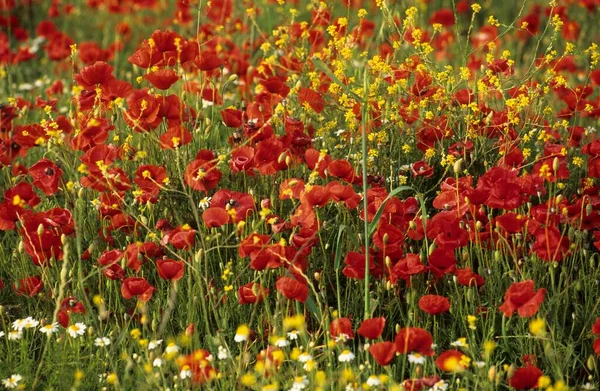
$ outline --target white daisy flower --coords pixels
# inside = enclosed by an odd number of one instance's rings
[[[98,347],[105,347],[109,345],[110,345],[111,342],[109,338],[105,337],[98,337],[100,338],[96,338],[94,342],[94,345]]]
[[[217,357],[219,360],[224,360],[230,357],[229,352],[223,346],[219,346],[218,348],[218,352]]]
[[[349,362],[353,360],[354,360],[355,356],[350,350],[344,350],[338,357],[339,361],[342,362]]]
[[[156,358],[153,362],[153,366],[158,368],[162,366],[163,364],[163,360],[160,358]]]
[[[8,389],[12,389],[17,387],[19,386],[19,382],[22,380],[22,376],[18,374],[14,374],[9,377],[9,378],[1,380],[4,387]]]
[[[297,391],[305,389],[308,385],[309,381],[306,375],[301,377],[295,377],[294,381],[290,390],[291,391]]]
[[[182,370],[181,370],[179,375],[180,379],[184,379],[189,378],[193,375],[189,366],[185,365]]]
[[[306,352],[299,355],[298,360],[299,361],[304,363],[310,361],[308,360],[312,360],[312,356],[308,353],[307,354]]]
[[[77,338],[79,336],[84,334],[87,327],[84,323],[78,322],[68,327],[67,330],[68,334],[73,338]]]
[[[151,340],[148,345],[148,350],[154,350],[154,349],[162,344],[163,340],[162,339],[160,340]]]
[[[11,340],[18,340],[22,338],[22,331],[18,330],[13,330],[15,331],[10,331],[8,334],[8,339]]]
[[[410,354],[408,355],[408,359],[409,363],[411,363],[421,365],[425,363],[426,361],[426,357],[418,353],[413,353],[415,354]]]
[[[53,323],[44,325],[40,327],[39,331],[44,334],[48,335],[48,336],[58,331],[58,323],[56,322]]]
[[[165,349],[165,352],[168,354],[175,354],[179,352],[180,348],[174,343],[169,343]]]
[[[451,343],[450,345],[456,347],[468,347],[468,345],[466,341],[466,338],[462,337],[464,338],[459,338],[459,339]]]
[[[486,366],[486,363],[483,361],[476,361],[473,363],[475,367],[480,368],[482,368]]]
[[[298,330],[293,330],[289,332],[288,331],[287,335],[290,340],[297,340],[298,338],[299,333]]]
[[[13,330],[21,331],[24,327],[24,325],[25,319],[18,319],[14,321],[13,320],[12,326]]]
[[[344,333],[340,333],[339,335],[335,337],[335,342],[346,342],[349,338],[349,336],[348,335]]]
[[[381,381],[378,376],[374,375],[370,375],[366,382],[367,384],[368,385],[372,387],[379,386],[381,383]]]
[[[211,198],[213,197],[204,197],[199,203],[199,207],[203,210],[207,209],[211,204]]]
[[[4,331],[0,331],[0,338],[4,337],[5,336],[5,332]]]
[[[36,320],[31,317],[28,317],[24,319],[22,325],[23,328],[34,328],[38,326],[39,325],[39,321]]]
[[[286,347],[289,345],[289,341],[282,337],[281,338],[277,338],[277,339],[274,344],[276,346],[281,348]]]
[[[432,391],[447,391],[449,386],[444,380],[440,380],[433,385]]]

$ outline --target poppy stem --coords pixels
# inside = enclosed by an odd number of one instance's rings
[[[363,222],[365,254],[364,294],[364,319],[368,319],[370,316],[370,293],[369,289],[370,281],[370,268],[369,249],[370,243],[368,213],[368,205],[367,188],[368,184],[367,165],[368,159],[367,136],[368,110],[368,76],[366,68],[363,79],[363,94],[361,126],[362,126],[362,144],[361,148],[362,158],[363,195],[363,209],[364,217]]]

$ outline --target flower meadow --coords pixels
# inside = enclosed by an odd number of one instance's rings
[[[600,71],[600,3],[596,0],[513,1],[369,0],[0,0],[0,387],[25,390],[394,390],[398,391],[495,390],[600,390],[600,384]]]

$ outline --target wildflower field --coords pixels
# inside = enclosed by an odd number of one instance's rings
[[[600,34],[600,0],[415,0],[0,0],[0,389],[41,390],[483,390],[600,390]]]

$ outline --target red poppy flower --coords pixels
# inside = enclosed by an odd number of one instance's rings
[[[267,288],[262,287],[261,285],[257,283],[252,282],[242,286],[238,290],[238,304],[256,304],[261,303],[265,299],[269,292]]]
[[[159,137],[159,141],[161,149],[175,149],[188,144],[192,141],[193,137],[191,133],[183,126],[176,124],[177,125],[170,126],[165,133],[164,133]]]
[[[21,296],[27,296],[32,297],[38,294],[43,289],[44,285],[43,281],[42,281],[41,277],[37,276],[30,276],[19,280],[18,285],[17,283],[13,286],[14,292]]]
[[[468,365],[466,361],[463,357],[466,357],[465,354],[460,351],[456,350],[448,350],[439,355],[435,362],[436,366],[442,371],[447,372],[459,372],[465,370]]]
[[[241,221],[245,221],[253,212],[255,208],[253,197],[249,194],[226,189],[219,189],[212,197],[210,210],[214,207],[225,209],[231,217],[234,223]]]
[[[406,254],[406,256],[395,264],[392,268],[391,272],[390,279],[392,283],[396,283],[398,279],[404,280],[409,287],[410,285],[410,280],[411,276],[419,274],[426,270],[426,266],[421,262],[419,255],[415,254]]]
[[[141,302],[147,302],[152,297],[153,293],[156,289],[143,277],[130,277],[123,280],[122,284],[121,289],[122,296],[126,299],[130,299],[137,296]]]
[[[161,108],[160,100],[153,95],[149,93],[147,88],[145,89],[133,91],[127,98],[127,110],[123,112],[123,117],[127,124],[132,127],[135,132],[148,132],[156,128],[161,123],[162,119],[159,115],[159,112]]]
[[[287,298],[291,300],[296,300],[302,303],[304,303],[308,297],[309,293],[309,290],[307,285],[293,278],[282,276],[277,280],[276,285],[276,289],[281,293]]]
[[[445,27],[454,26],[455,22],[454,12],[451,9],[445,8],[435,11],[429,20],[430,25],[436,24],[440,24]]]
[[[349,209],[353,209],[357,208],[361,201],[361,197],[356,192],[351,184],[343,185],[337,181],[332,181],[327,184],[328,191],[331,195],[331,199],[337,202],[344,202],[345,206]]]
[[[74,233],[74,223],[71,214],[67,209],[55,208],[48,211],[23,215],[22,218],[23,225],[19,232],[23,240],[25,252],[31,257],[35,265],[40,266],[45,264],[52,259],[61,260],[63,255],[61,238],[63,234],[68,236]]]
[[[423,161],[417,161],[411,165],[411,171],[414,177],[422,176],[428,178],[432,176],[434,172],[433,167],[429,166],[427,162]]]
[[[354,339],[354,333],[352,327],[352,321],[348,318],[339,318],[334,320],[330,324],[330,334],[332,338],[344,337],[348,339]]]
[[[69,296],[61,301],[60,308],[62,310],[67,312],[68,313],[78,313],[85,314],[86,310],[82,302],[81,302],[76,298],[72,296]]]
[[[79,74],[75,75],[75,81],[82,87],[86,89],[94,89],[99,86],[104,86],[116,78],[112,75],[114,68],[105,62],[103,61],[98,61],[93,65],[87,66],[81,70]]]
[[[230,216],[228,212],[225,208],[219,207],[211,207],[204,211],[202,215],[203,221],[205,225],[209,228],[219,227],[227,224],[230,220]]]
[[[40,203],[41,201],[34,191],[31,185],[24,182],[22,182],[7,190],[4,194],[5,201],[0,203],[0,230],[11,230],[16,228],[15,222],[19,220],[19,216],[26,212],[25,206],[33,207]]]
[[[562,261],[569,251],[569,246],[570,246],[568,237],[563,235],[557,228],[551,226],[543,228],[539,228],[535,233],[536,240],[531,249],[531,251],[544,261],[553,262],[558,262]]]
[[[180,79],[178,75],[171,69],[159,69],[159,70],[144,75],[143,77],[148,81],[156,88],[162,90],[167,90],[175,83]]]
[[[504,303],[499,308],[500,311],[504,313],[505,316],[510,317],[516,310],[520,317],[531,317],[537,312],[541,303],[542,303],[546,293],[546,289],[542,288],[535,292],[533,279],[521,282],[512,284],[510,288],[506,291],[504,298]]]
[[[474,286],[478,287],[484,285],[484,280],[482,276],[471,271],[471,268],[467,268],[465,269],[456,269],[455,274],[457,277],[458,283],[463,286]]]
[[[377,318],[373,318],[364,320],[361,324],[357,331],[359,335],[369,339],[376,339],[380,337],[382,333],[386,323],[386,319],[383,317],[379,317]]]
[[[207,192],[215,188],[218,184],[222,176],[221,172],[216,167],[215,162],[207,160],[201,158],[197,158],[188,165],[184,174],[186,183],[195,190],[203,192]]]
[[[131,268],[137,272],[141,269],[142,264],[148,261],[161,256],[162,254],[162,249],[156,244],[152,242],[136,242],[127,246],[124,252],[124,256],[126,259],[127,267]]]
[[[163,237],[160,244],[166,245],[164,244],[169,243],[177,249],[190,249],[194,244],[194,242],[196,231],[186,224],[178,227],[167,232]]]
[[[330,162],[327,169],[329,175],[334,177],[339,178],[349,183],[354,183],[358,179],[352,166],[348,160],[342,159],[336,160]]]
[[[206,51],[204,52],[200,52],[196,58],[195,57],[194,63],[198,68],[199,70],[204,71],[211,71],[223,65],[223,63],[216,53],[212,51]]]
[[[313,185],[311,186],[307,186],[308,190],[303,193],[302,200],[306,202],[310,207],[315,207],[313,206],[321,207],[325,206],[331,199],[331,195],[327,187],[318,185]]]
[[[279,187],[279,200],[292,199],[300,199],[300,198],[304,191],[305,185],[304,181],[300,179],[293,178],[283,181]]]
[[[445,297],[437,295],[426,295],[421,297],[418,304],[420,309],[429,314],[433,315],[437,315],[446,312],[450,309],[450,301]]]
[[[28,174],[34,179],[33,184],[40,189],[47,195],[53,195],[58,191],[58,187],[62,174],[62,170],[53,162],[48,159],[42,159],[28,169]]]
[[[243,146],[233,150],[231,154],[231,158],[229,161],[229,166],[233,172],[245,172],[250,175],[254,175],[253,169],[255,168],[254,162],[254,158],[255,152],[253,147],[247,146]]]
[[[447,251],[442,248],[436,248],[429,256],[428,261],[429,265],[429,270],[433,273],[436,278],[441,278],[446,274],[451,273],[455,270],[456,262],[454,251]]]
[[[392,342],[386,341],[372,344],[369,348],[369,353],[372,355],[379,365],[385,366],[391,363],[395,356],[396,352],[396,345]]]
[[[543,376],[543,372],[538,368],[529,364],[528,366],[521,368],[516,369],[513,375],[509,380],[509,385],[515,389],[524,390],[536,388],[538,387],[539,378]]]
[[[305,87],[301,87],[298,92],[298,99],[301,104],[307,104],[317,113],[321,113],[325,107],[325,102],[320,93]]]
[[[434,355],[434,352],[432,348],[433,343],[433,339],[430,333],[424,329],[413,327],[400,329],[396,336],[395,341],[395,345],[397,353],[406,354],[412,352],[416,352],[428,356]]]
[[[240,128],[242,125],[242,112],[243,111],[231,108],[220,111],[223,122],[227,127],[236,128]]]
[[[166,258],[156,261],[157,270],[160,277],[166,280],[176,281],[182,278],[184,274],[185,267],[184,262]]]
[[[599,319],[598,317],[592,327],[592,333],[595,335],[600,335],[600,316]]]
[[[202,384],[215,378],[218,374],[218,370],[214,368],[210,365],[211,361],[211,353],[204,349],[198,349],[188,355],[177,358],[176,362],[180,369],[189,369],[191,372],[191,379],[194,384]]]

